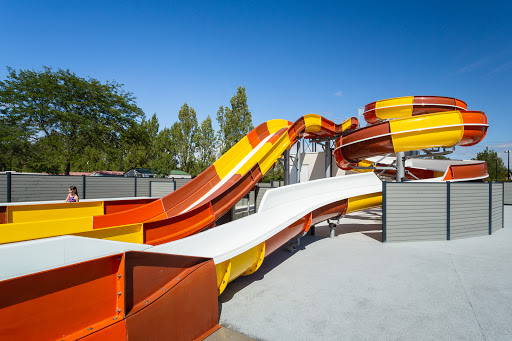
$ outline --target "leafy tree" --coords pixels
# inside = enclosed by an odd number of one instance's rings
[[[154,147],[157,152],[157,155],[151,164],[150,168],[156,170],[159,174],[164,175],[169,175],[173,169],[177,167],[178,160],[177,159],[177,146],[179,142],[174,136],[175,134],[171,133],[171,128],[165,128],[160,131],[154,142]]]
[[[276,163],[264,176],[262,180],[262,182],[269,182],[273,180],[275,181],[280,180],[284,180],[284,171],[282,166],[278,163]]]
[[[248,108],[246,92],[244,87],[239,86],[235,95],[231,99],[231,108],[221,106],[217,113],[217,120],[220,126],[219,135],[219,141],[221,144],[221,154],[223,154],[227,151],[246,135],[254,128],[252,121],[252,115]]]
[[[484,151],[477,153],[477,157],[472,160],[479,160],[484,161],[487,163],[489,178],[495,180],[502,180],[506,179],[507,169],[504,164],[502,159],[498,156],[497,152],[487,147]],[[496,175],[496,166],[497,164],[498,172],[496,177]]]
[[[24,132],[24,138],[40,150],[44,151],[44,158],[37,166],[39,171],[59,172],[63,167],[65,174],[69,174],[72,164],[82,159],[84,150],[100,150],[107,165],[120,146],[121,135],[134,126],[144,115],[143,111],[136,106],[132,93],[124,91],[121,84],[114,81],[103,84],[94,78],[87,79],[80,77],[68,70],[59,69],[55,71],[45,66],[43,71],[27,70],[17,71],[9,67],[6,81],[0,81],[0,117],[8,130],[14,130],[13,125]],[[2,145],[12,143],[14,139],[3,140]]]
[[[178,142],[176,145],[176,154],[178,159],[179,167],[184,171],[188,173],[192,173],[194,162],[195,144],[194,137],[198,128],[198,124],[195,110],[185,102],[181,108],[178,115],[178,122],[175,122],[171,128],[170,132],[172,140]]]
[[[212,121],[209,115],[208,115],[197,130],[197,132],[194,137],[194,141],[196,149],[196,162],[194,170],[192,175],[197,175],[203,171],[212,164],[216,159],[216,139],[215,132],[212,126]]]

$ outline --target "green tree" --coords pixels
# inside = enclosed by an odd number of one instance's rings
[[[217,113],[217,120],[220,126],[219,135],[219,141],[221,145],[221,154],[223,154],[227,151],[246,135],[254,128],[252,121],[252,115],[248,108],[246,92],[244,87],[239,86],[235,95],[231,99],[231,108],[221,106]]]
[[[212,121],[209,115],[208,115],[197,130],[197,132],[194,137],[194,141],[196,149],[196,162],[194,170],[192,175],[197,175],[203,171],[212,164],[216,159],[216,147],[217,149],[215,132],[212,126]]]
[[[170,132],[172,140],[178,142],[175,146],[176,148],[176,154],[180,168],[187,173],[191,173],[194,167],[195,155],[195,148],[194,137],[198,128],[198,124],[195,110],[185,102],[181,108],[178,115],[178,122],[175,122],[171,128]]]
[[[472,160],[478,160],[485,161],[487,165],[488,169],[489,178],[493,180],[505,180],[507,172],[507,169],[504,164],[502,159],[498,156],[497,152],[487,147],[484,151],[477,153],[477,157]],[[496,165],[498,172],[496,176]]]
[[[178,160],[177,159],[177,148],[178,142],[175,137],[170,128],[165,128],[161,130],[156,138],[154,147],[157,152],[157,155],[151,164],[150,168],[156,170],[159,174],[164,175],[169,175],[173,169],[177,167]]]
[[[121,84],[114,81],[104,83],[92,78],[87,79],[80,77],[68,70],[59,69],[55,71],[44,66],[44,71],[26,70],[17,71],[8,67],[7,79],[0,82],[0,117],[10,130],[13,124],[17,125],[18,130],[23,130],[26,140],[38,147],[33,150],[45,150],[44,158],[38,166],[42,171],[57,172],[64,170],[65,174],[69,174],[72,165],[83,158],[82,152],[86,149],[96,149],[103,152],[103,157],[108,164],[110,157],[114,157],[120,145],[121,135],[138,123],[144,116],[143,112],[136,104],[132,93],[124,91]]]

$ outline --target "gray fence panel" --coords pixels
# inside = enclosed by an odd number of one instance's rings
[[[493,183],[492,186],[492,231],[493,233],[503,227],[503,210],[504,208],[502,204],[503,200],[503,189],[504,183]]]
[[[137,178],[137,196],[139,197],[143,196],[150,197],[148,196],[157,197],[162,196],[162,193],[169,194],[173,189],[173,179],[167,178]],[[160,194],[153,193],[153,189],[158,188],[162,188],[157,190]],[[162,187],[158,187],[157,183],[162,183]],[[168,188],[172,189],[169,192]]]
[[[512,182],[504,182],[504,189],[505,195],[504,200],[504,204],[508,205],[512,205]]]
[[[152,181],[151,183],[150,181],[151,193],[151,197],[163,197],[169,194],[174,191],[174,182],[170,182],[166,181],[167,182],[157,181]],[[148,197],[149,195],[149,190],[148,192]]]
[[[87,199],[104,198],[111,198],[134,197],[135,191],[135,185],[133,177],[86,177],[86,193]]]
[[[8,177],[4,174],[0,174],[0,202],[7,202],[7,190],[6,192],[7,183],[6,178]]]
[[[191,179],[175,179],[176,183],[176,189],[178,189],[182,187],[187,184],[187,183],[191,181]]]
[[[466,238],[470,236],[489,235],[489,183],[451,183],[451,196],[450,205],[451,209],[450,218],[450,239]]]
[[[446,229],[447,209],[446,204],[447,192],[445,184],[429,183],[386,183],[386,241],[392,242],[397,241],[446,240]]]
[[[37,175],[19,174],[13,174],[11,176],[11,201],[14,202],[39,201],[62,200],[64,202],[68,194],[68,189],[71,185],[77,187],[79,197],[81,197],[83,192],[82,181],[82,177],[68,176]]]

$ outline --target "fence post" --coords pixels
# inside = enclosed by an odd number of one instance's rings
[[[152,190],[152,181],[149,181],[149,197],[153,196],[151,195],[152,193],[151,194]]]
[[[176,181],[173,177],[173,191],[176,191],[177,187]]]
[[[382,241],[383,243],[386,242],[386,237],[387,239],[386,232],[386,181],[383,181],[382,184]]]
[[[447,227],[447,240],[450,240],[450,236],[451,234],[450,230],[451,210],[451,192],[450,181],[447,181],[447,223],[446,221]]]
[[[11,172],[6,172],[6,183],[7,181],[6,188],[6,200],[8,203],[11,202]]]
[[[134,176],[134,197],[137,197],[137,176]]]
[[[493,234],[492,233],[492,183],[493,182],[489,181],[489,235]]]
[[[84,174],[82,174],[82,179],[83,195],[83,199],[86,199],[86,178]]]

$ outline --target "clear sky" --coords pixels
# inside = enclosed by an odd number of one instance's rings
[[[470,109],[486,111],[490,125],[485,141],[475,147],[457,149],[455,157],[470,158],[488,145],[501,153],[512,146],[512,109],[508,102],[512,96],[512,2],[508,1],[400,1],[171,1],[22,1],[0,0],[0,79],[6,79],[6,65],[17,69],[67,68],[81,76],[117,81],[137,96],[137,103],[149,117],[156,112],[162,127],[176,122],[179,109],[185,101],[196,110],[200,121],[209,115],[214,119],[219,106],[228,104],[238,85],[245,86],[255,126],[269,119],[280,118],[292,121],[307,113],[318,113],[336,121],[357,114],[356,109],[376,100],[409,95],[437,95],[455,97],[467,102]]]

